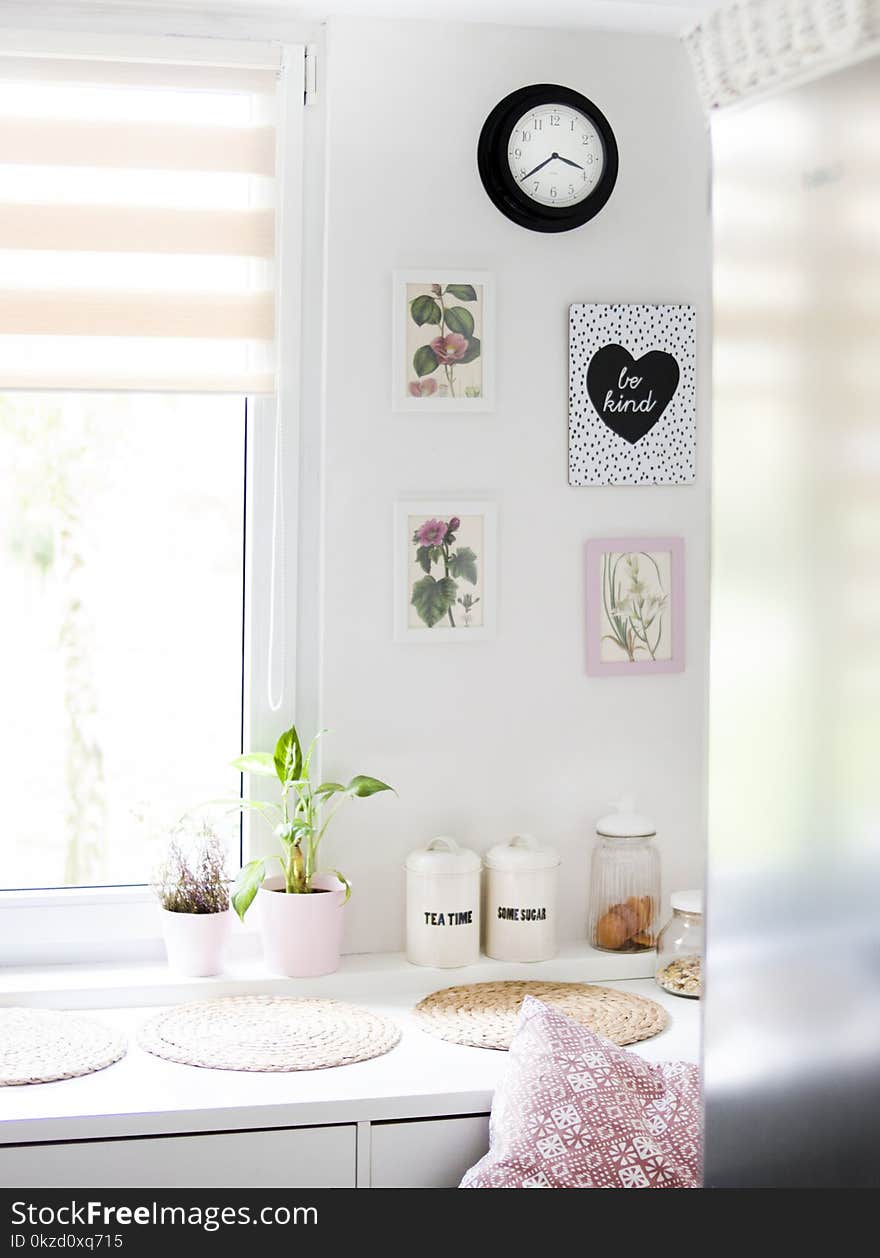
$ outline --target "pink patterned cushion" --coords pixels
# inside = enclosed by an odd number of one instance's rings
[[[702,1124],[698,1068],[683,1062],[650,1064],[636,1054],[615,1046],[530,996],[525,998],[509,1056],[509,1067],[495,1095],[491,1112],[489,1152],[464,1176],[461,1188],[553,1187],[558,1188],[699,1188]]]

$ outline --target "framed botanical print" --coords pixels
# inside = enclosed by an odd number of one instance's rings
[[[394,272],[393,285],[392,340],[392,409],[415,413],[489,411],[493,410],[494,321],[492,276],[488,273],[463,270],[450,271],[424,270]]]
[[[652,673],[670,673],[684,670],[684,629],[685,607],[684,545],[683,538],[595,538],[586,545],[587,650],[587,673],[596,676],[625,676]]]
[[[398,501],[394,509],[395,578],[394,587],[394,629],[396,641],[431,643],[459,643],[479,641],[494,636],[497,576],[496,555],[496,508],[493,502],[452,497],[436,500]]]

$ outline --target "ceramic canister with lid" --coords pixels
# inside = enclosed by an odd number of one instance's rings
[[[485,922],[486,952],[492,958],[509,961],[530,962],[549,960],[557,953],[557,889],[559,858],[556,852],[527,835],[516,835],[507,843],[493,846],[485,856],[486,876]]]
[[[406,861],[407,903],[406,956],[412,964],[431,967],[452,968],[475,963],[479,957],[480,927],[480,858],[473,851],[460,847],[451,837],[439,836],[422,849],[411,852]]]

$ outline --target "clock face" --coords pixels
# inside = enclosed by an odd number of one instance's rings
[[[538,205],[549,207],[575,206],[586,200],[597,187],[605,167],[605,149],[599,132],[587,115],[571,105],[549,103],[538,105],[517,120],[509,136],[507,156],[511,176],[522,193]]]

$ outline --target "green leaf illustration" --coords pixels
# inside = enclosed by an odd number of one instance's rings
[[[456,306],[449,309],[446,313],[446,323],[450,331],[459,333],[470,339],[474,331],[474,318],[466,308],[461,306]]]
[[[413,358],[413,365],[417,375],[420,377],[427,375],[436,370],[438,363],[437,357],[429,345],[425,345],[417,349]]]
[[[452,577],[464,579],[474,586],[477,582],[477,555],[470,547],[461,547],[450,556],[449,569]]]
[[[410,305],[411,315],[415,323],[419,326],[426,324],[440,324],[442,316],[440,306],[433,297],[425,295],[414,298]]]
[[[474,336],[470,341],[463,357],[458,361],[462,364],[470,363],[480,356],[481,350],[481,341]]]
[[[433,548],[429,546],[421,546],[417,548],[416,558],[418,563],[426,573],[430,573],[432,561],[432,552]]]
[[[476,291],[473,286],[465,284],[451,284],[446,287],[445,292],[461,301],[477,301],[477,296]]]
[[[428,574],[416,582],[413,588],[411,603],[415,607],[420,618],[429,628],[433,627],[446,613],[455,601],[457,590],[456,582],[450,578],[446,577],[437,580]]]

